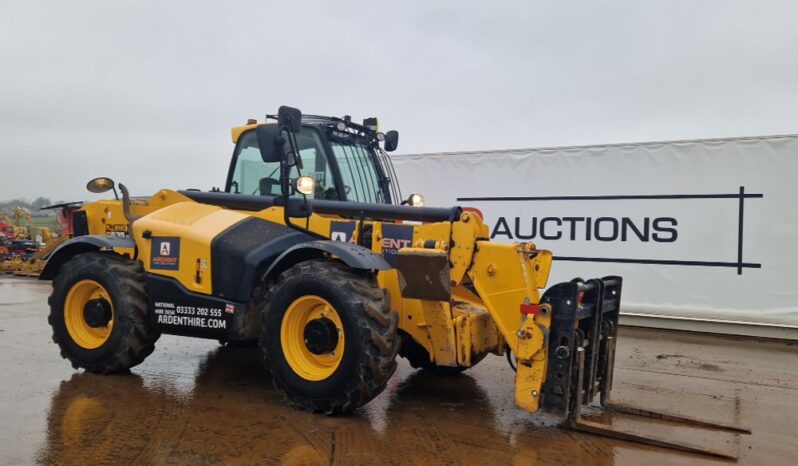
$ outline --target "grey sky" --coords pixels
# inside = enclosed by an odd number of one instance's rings
[[[0,16],[0,199],[41,195],[67,200],[92,199],[83,187],[91,176],[107,175],[130,186],[134,194],[149,194],[162,187],[206,189],[222,185],[232,150],[229,128],[288,104],[310,113],[380,117],[384,129],[400,129],[400,152],[428,152],[787,133],[798,133],[798,5],[794,2],[687,1],[415,2],[162,2],[54,1],[2,1]]]

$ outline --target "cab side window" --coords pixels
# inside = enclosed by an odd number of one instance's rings
[[[280,164],[276,162],[265,163],[261,156],[255,131],[248,131],[242,135],[234,155],[236,163],[234,169],[229,192],[237,194],[277,196],[281,194],[280,183]],[[308,198],[333,199],[338,199],[338,194],[331,171],[318,134],[312,130],[302,130],[296,137],[299,148],[299,154],[303,163],[302,175],[314,177],[316,183],[316,190]],[[294,166],[289,176],[293,179],[299,176],[299,171]],[[295,192],[294,196],[301,196]]]
[[[279,179],[280,164],[276,162],[268,163],[264,162],[259,151],[256,134],[253,130],[243,134],[236,149],[235,159],[236,163],[229,192],[237,194],[258,195],[276,195],[280,194]]]

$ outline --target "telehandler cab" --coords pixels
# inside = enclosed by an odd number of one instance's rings
[[[529,412],[545,411],[563,417],[568,427],[602,435],[724,457],[732,455],[691,444],[660,439],[581,419],[580,410],[598,395],[606,409],[742,432],[743,428],[635,408],[610,401],[622,282],[618,276],[556,284],[540,295],[548,279],[552,254],[530,243],[504,244],[489,241],[489,230],[478,213],[467,209],[423,207],[423,196],[414,194],[403,200],[387,153],[397,148],[398,132],[379,133],[375,118],[356,125],[351,119],[302,115],[298,109],[280,107],[278,115],[231,130],[235,147],[224,191],[162,190],[147,198],[131,198],[125,185],[119,185],[123,198],[84,204],[72,217],[74,237],[53,252],[40,277],[52,280],[49,322],[62,355],[76,367],[98,373],[122,372],[144,361],[162,333],[217,339],[226,342],[259,342],[276,388],[301,409],[330,414],[349,412],[378,396],[395,370],[397,353],[415,367],[451,375],[472,367],[489,354],[507,355],[516,370],[515,404]],[[116,191],[113,180],[97,177],[86,187],[93,192]]]

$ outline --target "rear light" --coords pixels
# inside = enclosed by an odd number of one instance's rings
[[[471,207],[465,207],[461,209],[465,212],[469,212],[474,214],[478,216],[481,220],[484,220],[484,216],[482,212],[479,209]]]
[[[520,306],[520,310],[521,314],[522,314],[529,315],[527,314],[539,315],[540,313],[540,305],[538,304],[521,304]]]
[[[89,230],[86,211],[79,210],[72,213],[72,232],[74,237],[80,236],[89,235]]]

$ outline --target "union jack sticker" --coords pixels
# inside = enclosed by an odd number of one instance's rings
[[[229,314],[234,314],[235,312],[235,305],[228,303],[226,303],[225,308],[225,312]]]

